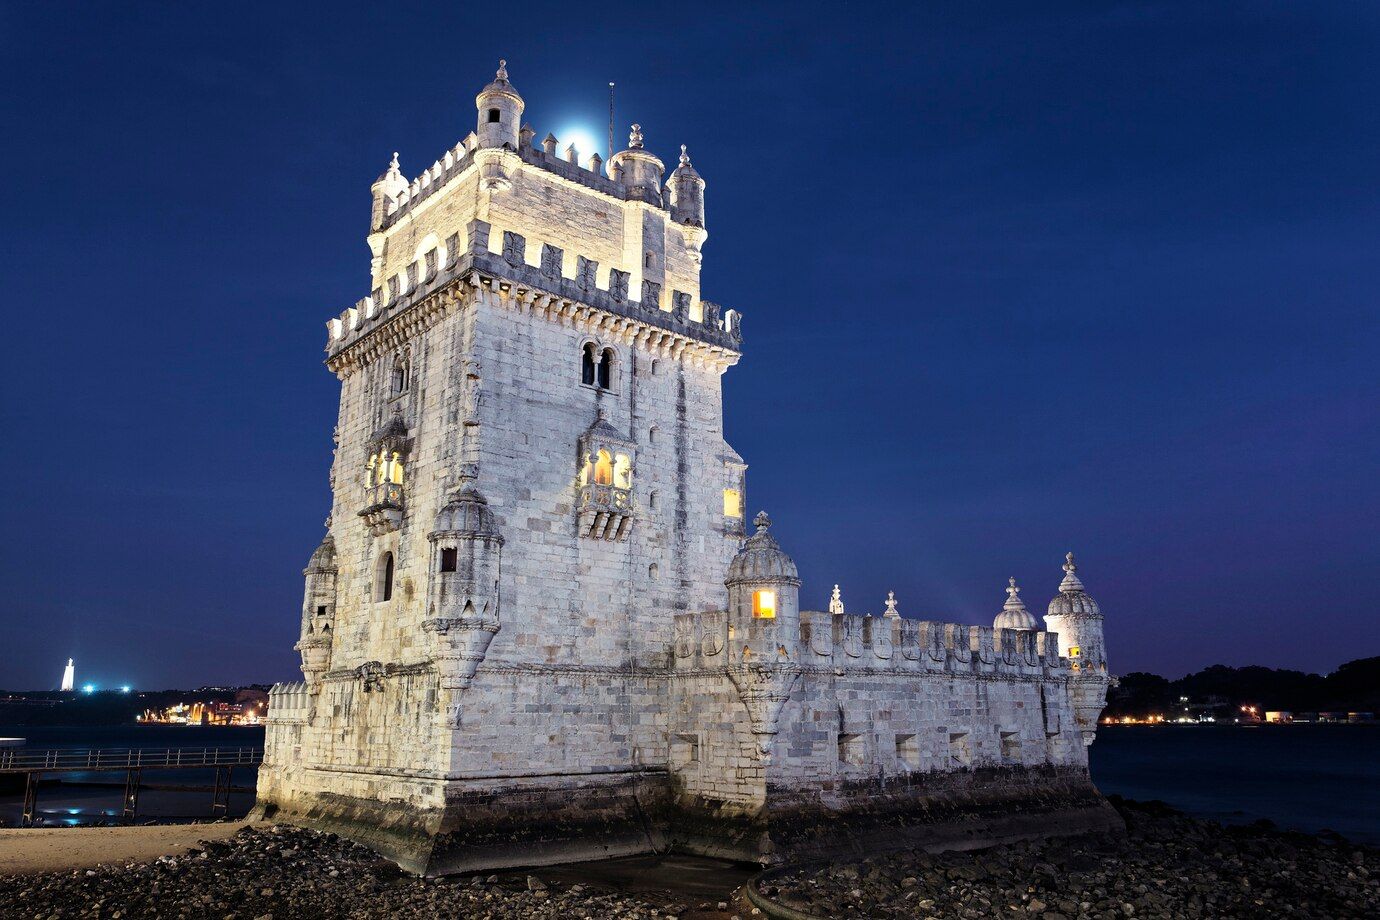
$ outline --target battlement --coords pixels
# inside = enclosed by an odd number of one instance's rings
[[[477,136],[472,132],[412,180],[402,191],[387,200],[380,231],[388,230],[424,201],[477,164],[475,154],[479,148]],[[549,135],[544,147],[532,146],[530,131],[524,131],[517,153],[522,162],[621,201],[633,200],[626,185],[601,173],[603,162],[596,153],[591,153],[583,165],[577,160],[562,158],[555,153],[560,141]],[[668,206],[649,203],[651,207],[669,212]]]
[[[307,721],[310,705],[310,694],[306,682],[276,683],[270,690],[268,716],[270,722],[278,724],[303,723]]]
[[[1072,673],[1069,661],[1059,656],[1058,634],[897,618],[801,611],[799,632],[785,649],[785,658],[807,669],[825,669],[834,673],[891,671],[901,675],[919,672],[1036,677],[1064,677]],[[752,658],[752,652],[722,610],[675,616],[675,666],[677,670],[716,668]]]
[[[629,273],[610,267],[600,287],[598,263],[583,256],[568,257],[560,248],[536,242],[530,246],[524,236],[474,220],[468,226],[463,244],[458,232],[423,254],[403,271],[388,277],[380,287],[327,323],[328,335],[326,350],[331,358],[419,304],[463,279],[483,282],[472,277],[476,273],[498,282],[502,290],[509,290],[515,284],[526,293],[543,292],[560,300],[561,310],[574,310],[578,304],[616,316],[633,319],[736,355],[741,345],[741,315],[735,310],[723,311],[717,303],[692,299],[690,294],[673,289],[667,297],[657,284],[644,281],[641,292],[629,291]],[[533,263],[528,254],[538,254],[539,261]]]

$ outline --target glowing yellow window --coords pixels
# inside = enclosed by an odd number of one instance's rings
[[[1077,646],[1071,646],[1068,653],[1070,658],[1076,658],[1081,656],[1081,647]]]
[[[726,517],[737,518],[742,518],[742,504],[741,495],[739,491],[735,489],[725,489],[723,492],[723,512]]]
[[[777,599],[775,590],[756,590],[753,595],[753,617],[758,618],[775,618],[776,614]]]

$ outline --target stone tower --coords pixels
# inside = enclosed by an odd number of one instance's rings
[[[523,102],[504,65],[476,97],[476,129],[409,182],[395,156],[371,187],[369,293],[327,322],[326,366],[341,381],[327,533],[307,563],[298,646],[304,680],[273,688],[258,814],[332,830],[375,847],[411,870],[431,874],[662,851],[671,848],[761,862],[903,845],[943,846],[1113,826],[1118,820],[1090,783],[1086,753],[1107,683],[1099,613],[1070,566],[1048,621],[1069,636],[1040,631],[1011,585],[1007,607],[992,627],[903,618],[890,594],[884,616],[846,613],[838,587],[827,611],[800,610],[798,570],[761,513],[751,538],[744,530],[746,464],[724,440],[721,377],[741,356],[740,315],[701,298],[700,272],[706,233],[705,183],[684,149],[670,177],[638,127],[606,164],[548,136],[536,147]]]
[[[409,183],[395,158],[371,188],[371,293],[328,324],[327,365],[341,381],[329,532],[307,567],[300,643],[304,685],[283,690],[260,793],[263,811],[348,832],[421,871],[503,860],[516,825],[551,843],[552,859],[642,851],[648,846],[636,796],[664,767],[664,668],[677,612],[721,607],[724,573],[743,533],[744,463],[723,440],[720,376],[739,359],[738,316],[701,299],[699,281],[704,230],[703,181],[684,157],[670,190],[662,188],[663,167],[636,129],[605,177],[597,160],[574,164],[534,146],[520,122],[525,104],[503,65],[476,98],[476,130]],[[552,836],[551,825],[600,830]]]

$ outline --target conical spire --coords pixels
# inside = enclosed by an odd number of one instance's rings
[[[1062,592],[1081,592],[1086,589],[1076,573],[1076,566],[1073,552],[1067,552],[1066,557],[1066,562],[1063,569],[1066,574],[1058,589]]]

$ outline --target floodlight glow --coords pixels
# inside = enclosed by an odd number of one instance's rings
[[[96,690],[95,685],[91,684],[83,685],[83,692],[90,694]]]
[[[569,127],[554,133],[558,140],[558,155],[564,160],[566,148],[573,143],[579,154],[582,163],[586,162],[591,154],[598,151],[600,146],[589,131],[580,127]]]
[[[131,691],[131,687],[128,685],[121,685],[120,689],[122,693],[128,693]]]

